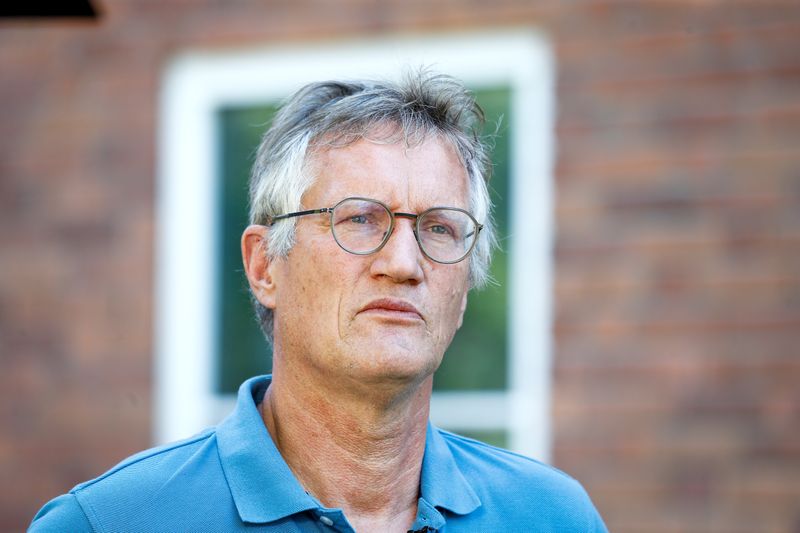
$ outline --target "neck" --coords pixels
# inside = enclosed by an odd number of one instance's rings
[[[272,382],[262,404],[262,416],[269,432],[284,459],[305,489],[328,508],[341,508],[357,530],[406,531],[414,521],[419,493],[420,474],[425,442],[432,381],[430,377],[410,389],[364,394],[364,390],[354,393],[327,383],[311,387],[307,376],[295,376],[276,365]]]

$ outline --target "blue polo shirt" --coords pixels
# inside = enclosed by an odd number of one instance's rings
[[[79,485],[45,505],[34,518],[29,532],[84,531],[109,532],[174,531],[267,531],[272,532],[353,531],[341,509],[327,508],[304,490],[275,447],[257,409],[271,380],[268,375],[247,380],[239,390],[236,408],[216,429],[207,430],[189,439],[139,453],[127,459],[98,478]],[[558,470],[528,458],[437,429],[429,424],[422,467],[418,513],[412,529],[447,532],[513,531],[590,533],[607,531],[591,501],[579,483]]]

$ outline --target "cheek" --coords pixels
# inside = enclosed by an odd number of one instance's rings
[[[464,296],[467,290],[465,285],[460,289],[451,289],[445,293],[441,300],[441,305],[439,309],[441,318],[438,325],[442,336],[449,342],[459,325],[461,318],[461,309]]]
[[[286,279],[285,296],[281,303],[293,317],[297,329],[308,331],[333,326],[339,319],[343,295],[347,294],[347,287],[352,287],[351,275],[343,265],[318,251],[303,255],[305,260],[294,265]]]
[[[448,303],[448,327],[455,329],[457,328],[461,319],[461,312],[463,297],[463,293],[459,291],[452,295],[452,296]]]

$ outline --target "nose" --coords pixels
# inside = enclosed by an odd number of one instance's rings
[[[407,282],[416,283],[420,282],[423,277],[422,263],[424,258],[417,242],[414,232],[414,221],[398,218],[389,239],[380,251],[375,254],[370,269],[372,275],[376,277],[385,277],[396,283],[403,283]]]

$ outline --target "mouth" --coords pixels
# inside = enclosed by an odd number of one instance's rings
[[[414,305],[403,300],[391,298],[381,298],[370,302],[359,310],[358,314],[364,314],[396,321],[424,321],[422,314]]]

